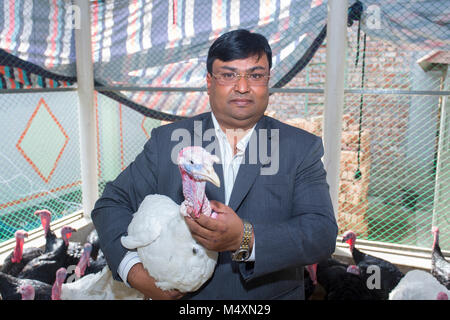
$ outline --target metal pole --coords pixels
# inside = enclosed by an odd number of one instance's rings
[[[325,98],[323,125],[324,155],[324,165],[327,172],[327,180],[330,187],[330,194],[332,201],[336,218],[337,220],[338,210],[339,176],[340,170],[341,140],[342,119],[344,100],[345,60],[347,41],[347,20],[348,0],[330,0],[328,3],[328,13],[326,46],[326,69],[325,88],[324,92]]]
[[[440,115],[439,132],[437,148],[437,161],[436,165],[435,188],[433,205],[432,226],[443,227],[441,224],[448,219],[446,217],[450,201],[448,195],[445,197],[445,187],[450,176],[449,172],[444,170],[445,163],[448,163],[450,158],[450,154],[449,150],[450,142],[448,138],[450,134],[446,129],[450,123],[447,102],[448,104],[448,96],[441,96],[439,100]],[[445,65],[443,70],[443,74],[441,80],[441,90],[445,90],[447,81],[448,65]]]
[[[82,0],[75,0],[75,4],[79,9],[79,14],[80,24],[75,29],[76,65],[80,116],[79,120],[80,134],[81,179],[82,181],[82,199],[84,216],[90,219],[90,214],[98,197],[97,151],[94,100],[94,81],[91,38],[90,7],[90,1]]]

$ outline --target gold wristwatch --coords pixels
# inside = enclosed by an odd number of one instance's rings
[[[241,262],[245,261],[249,258],[250,254],[250,244],[252,237],[253,226],[247,221],[243,220],[244,230],[244,232],[242,240],[240,246],[232,255],[232,260],[237,262]]]

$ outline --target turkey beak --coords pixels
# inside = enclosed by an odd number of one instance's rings
[[[207,171],[204,177],[206,181],[208,181],[210,182],[219,188],[220,188],[220,180],[218,176],[214,170],[212,166],[207,170]]]

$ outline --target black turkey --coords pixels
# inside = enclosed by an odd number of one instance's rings
[[[332,258],[329,258],[318,263],[317,268],[317,282],[323,287],[326,292],[325,300],[378,300],[377,296],[369,289],[360,274],[360,271],[358,267],[354,265],[347,265]]]
[[[17,276],[28,263],[33,259],[43,254],[45,252],[41,249],[32,247],[23,249],[24,241],[25,238],[28,237],[28,233],[23,230],[17,230],[15,233],[16,245],[14,250],[11,254],[6,257],[0,270],[0,272],[14,276]]]
[[[51,230],[50,225],[52,215],[50,211],[43,209],[45,210],[37,210],[34,214],[40,217],[42,226],[44,230],[45,234],[46,241],[45,248],[45,253],[50,252],[54,252],[58,248],[62,246],[67,245],[66,254],[66,259],[63,265],[65,268],[69,268],[71,266],[75,266],[78,262],[80,258],[83,249],[83,245],[81,243],[68,241],[64,244],[65,241],[61,238],[57,238],[56,234]],[[68,240],[72,234],[71,235],[71,232],[66,234]],[[72,228],[72,232],[76,232],[76,229]]]
[[[350,245],[350,249],[353,259],[360,270],[362,279],[366,284],[373,279],[372,275],[376,276],[377,271],[379,270],[379,281],[375,281],[375,287],[370,290],[381,300],[387,300],[389,297],[389,293],[397,286],[404,274],[393,264],[387,261],[364,253],[355,248],[356,236],[354,232],[349,230],[343,234],[342,242],[346,242]],[[374,270],[374,274],[368,273],[368,267],[370,271]],[[379,286],[377,286],[377,282],[379,282]]]
[[[316,288],[317,283],[317,279],[316,274],[317,264],[312,264],[314,265],[308,265],[304,267],[304,276],[305,300],[308,300],[313,294]]]
[[[48,284],[53,284],[55,281],[56,272],[59,268],[64,267],[67,255],[68,239],[68,235],[72,233],[74,229],[69,226],[64,226],[61,231],[61,235],[63,240],[59,246],[55,246],[53,251],[48,252],[30,261],[23,269],[19,274],[18,277],[24,279],[31,279],[38,280],[44,282]]]
[[[431,274],[443,285],[448,289],[450,289],[450,262],[447,261],[441,251],[439,244],[439,231],[438,227],[433,227],[432,232],[434,236],[432,251],[432,261]]]
[[[36,280],[30,279],[22,279],[0,272],[0,292],[2,299],[7,300],[59,300],[60,298],[62,284],[65,278],[65,269],[63,270],[58,270],[54,276],[55,278],[53,285]]]

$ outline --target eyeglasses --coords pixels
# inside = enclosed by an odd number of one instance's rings
[[[241,79],[239,78],[245,77],[247,80],[249,85],[256,86],[263,86],[267,85],[270,76],[263,73],[258,73],[256,72],[241,74],[234,72],[225,72],[216,74],[212,73],[213,77],[216,79],[219,84],[224,85],[233,85],[237,83]]]

